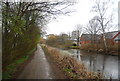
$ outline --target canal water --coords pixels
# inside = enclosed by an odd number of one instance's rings
[[[102,54],[92,53],[85,51],[73,49],[68,49],[70,50],[65,50],[61,51],[63,52],[70,55],[71,56],[77,59],[78,60],[83,62],[88,70],[91,71],[96,72],[100,72],[106,77],[103,79],[109,79],[111,77],[113,79],[118,79],[118,56],[114,56]]]

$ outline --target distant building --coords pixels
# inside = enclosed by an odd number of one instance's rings
[[[80,38],[80,44],[82,45],[91,43],[91,35],[89,34],[82,34]]]
[[[64,37],[64,40],[69,40],[69,36],[66,34],[62,34],[60,35],[63,39]]]
[[[93,42],[95,43],[99,43],[103,42],[103,34],[99,35],[86,34],[82,34],[80,38],[80,43],[81,45],[90,44]],[[106,40],[108,45],[111,45],[120,44],[120,31],[112,31],[114,32],[109,32],[105,33]]]
[[[88,34],[82,34],[80,38],[80,43],[81,45],[93,43],[91,42],[98,42],[99,38],[100,40],[100,35],[96,35]]]
[[[118,44],[119,43],[120,45],[120,31],[115,31],[111,32],[107,32],[105,35],[107,40],[108,40],[109,44],[113,44],[111,45]]]

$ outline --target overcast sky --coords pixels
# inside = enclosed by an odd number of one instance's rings
[[[47,26],[47,34],[61,34],[59,33],[63,32],[67,33],[73,31],[75,29],[75,25],[80,24],[84,26],[86,26],[86,25],[90,19],[92,19],[95,15],[92,11],[91,13],[91,9],[93,5],[94,5],[93,0],[77,0],[77,2],[79,2],[70,8],[75,10],[75,12],[71,13],[70,16],[58,16],[57,20],[51,21]],[[113,19],[114,17],[113,22],[115,24],[119,23],[118,22],[118,1],[120,0],[111,0],[115,3],[111,6],[111,9],[109,10],[114,10],[111,12],[114,14]],[[109,30],[112,31],[117,30],[117,26],[116,28],[117,25],[113,27]],[[110,11],[108,12],[111,13]]]

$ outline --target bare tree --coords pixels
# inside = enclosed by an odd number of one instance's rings
[[[106,31],[105,31],[108,26],[112,20],[112,14],[109,15],[108,12],[108,8],[110,8],[111,4],[112,4],[110,0],[102,0],[104,1],[100,0],[96,0],[95,3],[95,4],[92,9],[94,9],[92,10],[98,14],[98,16],[97,20],[99,21],[103,35],[103,39],[106,52],[108,49],[107,50],[106,36],[105,35]]]
[[[78,47],[80,42],[80,37],[82,30],[82,25],[78,24],[74,27],[77,27],[75,29],[76,33],[77,45]]]
[[[67,32],[66,34],[68,35],[68,40],[71,40],[71,32]]]
[[[101,29],[100,26],[99,22],[97,20],[98,16],[95,16],[94,18],[90,20],[87,26],[88,27],[85,27],[86,32],[90,34],[91,35],[91,39],[92,43],[96,43],[95,42],[97,38],[96,39],[97,35]]]

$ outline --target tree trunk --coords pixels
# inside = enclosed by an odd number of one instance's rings
[[[78,29],[78,33],[77,42],[77,46],[79,46],[79,41],[80,43],[79,38],[79,31]]]
[[[103,39],[105,50],[105,51],[109,50],[107,48],[106,38],[105,34],[105,30],[103,26],[103,25],[102,23],[102,27],[103,35]]]

